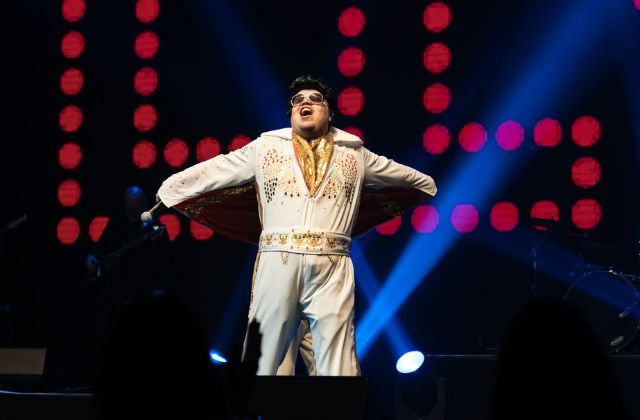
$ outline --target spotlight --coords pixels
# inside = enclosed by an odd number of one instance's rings
[[[227,359],[220,355],[216,352],[212,350],[211,352],[210,350],[210,357],[213,363],[216,364],[222,364],[227,363]]]
[[[419,369],[422,365],[425,358],[423,354],[419,351],[410,351],[401,356],[398,360],[396,364],[396,368],[398,372],[403,373],[410,373],[414,372]]]

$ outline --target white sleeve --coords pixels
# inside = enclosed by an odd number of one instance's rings
[[[167,207],[171,207],[186,200],[212,190],[240,185],[255,181],[255,140],[242,148],[224,155],[220,155],[197,164],[171,176],[163,182],[158,192],[158,196]]]
[[[398,163],[383,156],[379,156],[363,147],[364,173],[364,182],[365,186],[379,187],[394,186],[406,187],[418,189],[433,197],[437,191],[434,180],[429,176],[418,171],[412,168]]]

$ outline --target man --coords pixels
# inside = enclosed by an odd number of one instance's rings
[[[259,250],[255,266],[249,317],[260,322],[263,335],[258,375],[275,375],[303,318],[307,321],[311,332],[315,368],[318,375],[360,375],[360,369],[356,354],[354,327],[354,272],[349,253],[351,237],[397,215],[400,210],[436,194],[433,178],[366,150],[358,137],[330,126],[333,117],[332,90],[320,80],[310,76],[301,76],[290,85],[292,95],[288,107],[291,127],[265,133],[243,148],[198,164],[168,178],[157,192],[165,206],[172,207],[232,238],[258,242]],[[364,185],[379,187],[402,187],[363,194]]]

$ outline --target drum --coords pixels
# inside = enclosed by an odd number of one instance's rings
[[[588,273],[577,280],[571,285],[564,297],[564,301],[571,304],[580,310],[603,345],[608,352],[620,352],[633,341],[640,326],[640,294],[635,286],[622,274],[610,270],[608,271],[596,271]]]

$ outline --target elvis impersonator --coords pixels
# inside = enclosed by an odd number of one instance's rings
[[[165,206],[171,207],[231,238],[259,244],[255,265],[248,319],[256,319],[261,325],[262,341],[258,375],[275,375],[286,356],[291,343],[297,343],[304,328],[311,332],[312,367],[317,375],[352,376],[361,374],[356,354],[354,323],[354,270],[350,256],[351,238],[394,217],[413,205],[435,195],[436,187],[432,177],[367,150],[359,137],[331,126],[334,111],[332,91],[324,82],[312,76],[300,76],[290,85],[291,95],[287,113],[290,117],[291,127],[264,133],[243,148],[207,160],[173,175],[163,182],[157,196]]]

